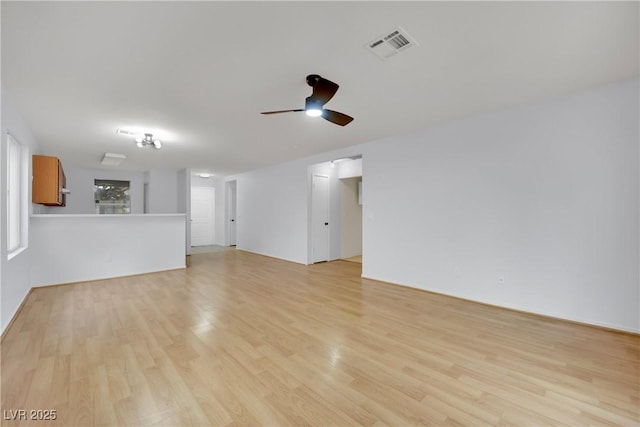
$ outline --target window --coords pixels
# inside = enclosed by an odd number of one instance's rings
[[[130,181],[106,180],[95,179],[94,184],[94,195],[96,214],[128,214],[131,212],[130,199]]]
[[[10,255],[17,250],[24,246],[22,235],[23,198],[27,197],[22,195],[24,184],[22,180],[22,172],[23,166],[21,146],[11,135],[7,134],[7,251]]]

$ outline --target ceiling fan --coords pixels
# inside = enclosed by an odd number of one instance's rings
[[[334,95],[338,91],[339,85],[316,74],[311,74],[306,77],[307,84],[313,88],[312,95],[306,98],[304,109],[295,109],[261,112],[265,115],[292,112],[300,112],[304,111],[308,116],[317,117],[321,116],[325,119],[337,125],[344,126],[350,123],[354,118],[339,112],[322,108]]]

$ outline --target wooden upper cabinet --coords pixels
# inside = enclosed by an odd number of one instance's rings
[[[66,190],[66,179],[62,165],[58,157],[36,155],[32,155],[32,162],[33,179],[32,190],[32,202],[52,206],[66,206],[66,193],[62,190]]]

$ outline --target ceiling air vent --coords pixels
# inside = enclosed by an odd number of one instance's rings
[[[417,42],[404,30],[400,27],[396,28],[366,44],[365,48],[381,59],[385,60],[390,57],[411,47],[417,45]]]
[[[119,166],[126,158],[126,156],[122,154],[112,153],[105,153],[102,158],[100,163],[104,166]]]

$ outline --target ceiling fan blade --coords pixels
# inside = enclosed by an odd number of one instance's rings
[[[324,109],[322,113],[322,117],[331,122],[340,126],[344,126],[348,124],[353,121],[353,117],[347,115],[342,113],[338,112],[332,110]]]
[[[301,112],[305,110],[303,109],[292,109],[288,110],[283,110],[273,111],[261,112],[261,114],[266,115],[272,114],[276,114],[290,112]]]
[[[339,85],[335,83],[323,78],[318,76],[317,80],[312,87],[314,88],[311,97],[319,101],[324,105],[326,103],[334,96],[338,89]]]

